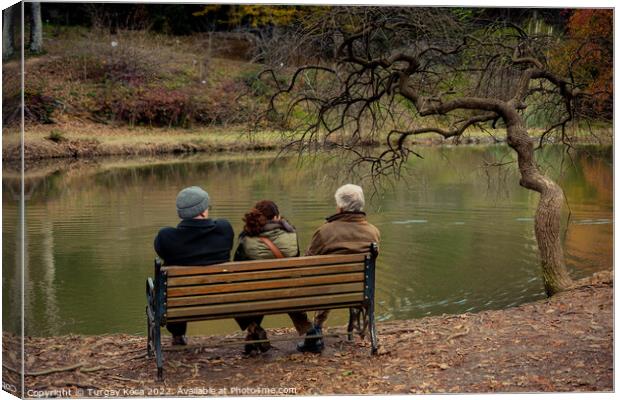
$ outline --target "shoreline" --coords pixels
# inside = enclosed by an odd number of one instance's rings
[[[53,159],[95,159],[114,156],[153,156],[171,154],[213,153],[230,152],[263,151],[275,150],[281,147],[282,140],[275,132],[263,131],[251,134],[239,127],[232,127],[228,129],[203,127],[194,129],[172,129],[135,127],[112,127],[104,125],[77,123],[79,124],[47,125],[37,125],[26,128],[26,137],[24,145],[24,160],[35,161]],[[8,163],[20,160],[20,145],[17,131],[3,141],[3,160]]]
[[[122,334],[94,336],[72,335],[48,338],[26,337],[26,389],[48,391],[63,391],[67,397],[102,395],[103,391],[125,396],[225,394],[234,395],[232,388],[293,388],[297,395],[324,394],[385,394],[439,393],[613,391],[613,283],[610,273],[598,273],[576,288],[546,299],[506,309],[456,315],[440,315],[413,320],[378,322],[379,356],[371,357],[369,341],[357,337],[350,343],[342,334],[345,327],[328,327],[325,351],[321,355],[297,353],[294,341],[280,341],[282,337],[293,338],[293,330],[288,328],[267,330],[275,348],[256,357],[241,356],[241,333],[224,336],[191,336],[189,347],[169,347],[169,337],[164,338],[164,382],[155,382],[155,360],[144,357],[146,337]],[[4,332],[4,379],[9,384],[16,384],[20,378],[6,348],[18,344],[19,338]],[[215,392],[198,392],[207,389]]]
[[[275,151],[283,149],[287,144],[287,134],[273,131],[259,131],[251,134],[244,126],[216,127],[197,127],[189,129],[176,128],[172,129],[122,126],[116,127],[91,123],[65,123],[64,124],[36,125],[26,127],[26,139],[24,145],[24,159],[31,162],[50,159],[95,159],[114,156],[153,156],[171,154],[187,154],[202,153],[211,154],[228,152],[267,151]],[[412,139],[410,143],[417,146],[475,145],[489,145],[505,143],[505,137],[494,136],[481,132],[474,133],[460,138],[445,139],[436,135],[427,135]],[[20,160],[21,149],[18,131],[7,131],[3,140],[3,162],[10,163]],[[574,144],[612,144],[611,136],[605,134],[602,140],[597,141],[592,137],[574,137]],[[365,146],[380,146],[379,141]],[[533,136],[533,140],[537,143],[541,138]]]

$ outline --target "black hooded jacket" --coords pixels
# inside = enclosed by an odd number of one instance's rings
[[[161,229],[155,239],[154,246],[156,252],[166,265],[173,265],[190,266],[215,264],[229,261],[234,239],[234,232],[229,222],[224,219],[215,220],[211,219],[188,219],[180,222],[176,228],[166,227]]]

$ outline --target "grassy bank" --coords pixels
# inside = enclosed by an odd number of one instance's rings
[[[115,126],[85,122],[66,122],[54,124],[40,124],[27,126],[25,132],[24,154],[25,160],[38,160],[56,158],[77,158],[84,159],[105,156],[151,156],[155,155],[205,152],[209,153],[226,152],[239,152],[273,150],[280,150],[298,136],[293,133],[270,130],[252,131],[242,125],[183,128]],[[427,134],[411,139],[412,144],[421,146],[483,144],[505,143],[505,137],[500,135],[492,136],[482,131],[473,131],[460,138],[444,139],[434,134]],[[3,134],[3,159],[9,162],[19,160],[21,149],[19,133],[15,128]],[[596,137],[578,131],[571,136],[572,144],[610,144],[614,141],[611,130],[600,129]],[[540,140],[535,135],[540,133],[534,130],[532,134],[536,143]],[[369,145],[377,145],[381,144],[380,139]],[[337,141],[337,135],[333,135],[332,139]]]
[[[119,155],[153,155],[179,153],[267,150],[279,149],[284,143],[284,137],[278,133],[267,131],[252,133],[237,127],[220,128],[220,127],[181,129],[134,127],[134,128],[79,123],[50,125],[40,125],[28,127],[26,131],[24,148],[26,160],[69,157],[78,158]],[[17,160],[20,154],[20,135],[14,134],[3,137],[3,160]]]
[[[342,336],[343,327],[328,328],[327,348],[321,355],[300,354],[295,351],[294,342],[278,340],[293,335],[291,328],[269,330],[275,348],[257,357],[241,356],[241,333],[227,336],[191,337],[189,347],[170,347],[165,337],[165,382],[154,382],[156,369],[154,360],[145,357],[146,338],[138,336],[123,335],[87,336],[74,335],[59,337],[26,339],[26,388],[41,391],[68,391],[62,397],[101,395],[105,389],[113,395],[128,396],[170,395],[174,396],[199,395],[196,390],[215,390],[215,394],[234,394],[234,388],[293,388],[298,395],[321,394],[394,394],[427,393],[613,391],[613,287],[609,274],[598,274],[586,285],[545,300],[503,310],[493,310],[473,314],[433,316],[415,320],[386,322],[378,324],[379,356],[369,356],[369,342],[356,338],[351,343]],[[17,358],[8,350],[19,344],[17,338],[4,333],[4,382],[18,386]]]

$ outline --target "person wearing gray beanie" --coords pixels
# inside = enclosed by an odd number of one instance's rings
[[[198,186],[191,186],[180,191],[177,196],[176,201],[176,205],[178,216],[182,219],[191,219],[202,214],[206,210],[208,210],[209,202],[209,197],[208,193]]]
[[[177,227],[163,227],[158,233],[154,241],[154,249],[165,265],[186,266],[212,265],[229,261],[234,239],[234,233],[231,225],[226,219],[213,219],[209,217],[209,209],[210,199],[208,193],[197,185],[181,189],[176,198],[176,208],[177,214],[181,220]],[[185,336],[186,328],[186,323],[169,323],[166,328],[173,334],[172,345],[184,345],[188,343]]]

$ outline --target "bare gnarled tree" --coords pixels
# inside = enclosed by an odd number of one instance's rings
[[[474,127],[485,130],[502,129],[505,133],[507,143],[517,154],[521,186],[539,193],[540,198],[535,216],[535,233],[539,249],[546,292],[550,295],[571,287],[573,282],[566,268],[560,233],[561,212],[564,201],[562,188],[539,169],[534,157],[535,146],[542,144],[548,134],[557,133],[563,142],[570,144],[566,129],[578,115],[580,97],[588,96],[578,83],[551,70],[548,58],[549,50],[558,44],[557,36],[531,35],[509,21],[463,21],[454,10],[435,8],[336,8],[329,18],[323,17],[314,24],[308,24],[298,43],[333,43],[333,38],[340,37],[335,60],[323,60],[312,66],[304,66],[295,71],[288,87],[278,87],[271,103],[272,111],[279,110],[288,121],[297,121],[294,144],[299,150],[327,143],[354,152],[357,163],[369,163],[373,176],[400,169],[410,154],[415,154],[410,138],[424,134],[434,133],[444,138],[459,137]],[[528,132],[527,118],[542,109],[545,123],[539,144]],[[362,147],[358,145],[370,142],[381,142],[383,147]]]

